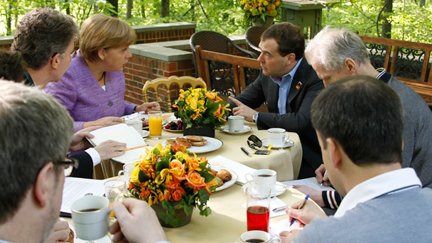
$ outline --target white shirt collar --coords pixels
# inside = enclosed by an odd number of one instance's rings
[[[402,191],[403,189],[415,186],[416,187],[421,187],[422,185],[420,180],[417,176],[415,172],[412,168],[404,168],[385,173],[372,178],[365,181],[357,185],[349,191],[342,201],[337,211],[334,216],[337,217],[342,217],[346,212],[355,207],[360,203],[368,201],[385,194],[392,193],[396,191]]]

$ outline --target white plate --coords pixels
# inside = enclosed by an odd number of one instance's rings
[[[217,192],[228,188],[235,184],[235,181],[236,183],[238,177],[237,174],[225,167],[213,166],[211,166],[212,169],[218,171],[222,169],[224,169],[230,172],[231,176],[232,176],[231,180],[230,180],[226,182],[221,186],[218,187],[214,190]]]
[[[190,151],[189,152],[198,154],[203,153],[214,151],[222,147],[223,143],[219,140],[214,138],[208,137],[203,136],[203,138],[207,140],[207,144],[203,146],[192,146],[186,150]]]
[[[148,137],[150,133],[149,132],[148,130],[142,130],[142,134],[141,132],[143,138],[144,138]]]
[[[182,133],[185,131],[183,130],[174,130],[163,128],[163,130],[171,133]]]
[[[228,125],[221,127],[221,131],[222,131],[229,134],[244,134],[249,132],[253,130],[252,129],[250,126],[244,125],[243,129],[239,131],[235,131],[231,132],[229,129]]]
[[[275,186],[272,190],[271,197],[276,197],[282,194],[286,191],[286,186],[283,184],[279,182],[276,182]],[[247,190],[245,189],[251,186],[252,184],[253,183],[249,182],[243,185],[243,191]]]
[[[285,144],[283,146],[277,145],[273,145],[272,143],[272,149],[287,148],[292,147],[294,146],[294,142],[291,140],[285,140]],[[269,142],[267,138],[263,139],[262,138],[262,143],[264,147],[268,147],[269,146]]]

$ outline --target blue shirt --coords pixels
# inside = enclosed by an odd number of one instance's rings
[[[270,77],[273,81],[274,82],[279,85],[278,98],[278,110],[281,115],[286,113],[286,105],[287,99],[290,89],[292,83],[292,79],[294,76],[299,66],[299,65],[303,58],[302,58],[298,60],[296,64],[291,71],[287,74],[283,76],[281,80],[275,79],[277,78]]]

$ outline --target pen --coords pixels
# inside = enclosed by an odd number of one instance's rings
[[[240,147],[243,152],[248,156],[251,157],[251,155],[249,153],[244,147]]]
[[[327,177],[327,169],[324,173],[322,183],[321,181],[320,185],[323,186],[325,181],[324,179]]]
[[[297,209],[302,209],[305,205],[308,199],[309,199],[309,195],[308,193],[305,197],[304,201],[302,203]],[[292,226],[296,219],[294,218],[292,218],[290,222],[290,226]]]

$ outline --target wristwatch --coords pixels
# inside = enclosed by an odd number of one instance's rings
[[[256,123],[257,123],[258,116],[258,112],[256,112],[252,117],[253,122]]]

